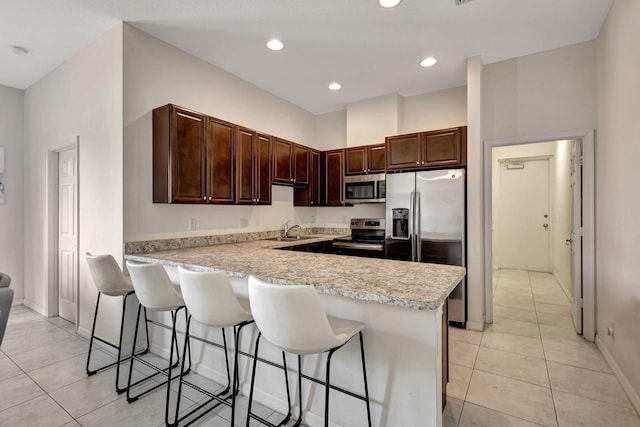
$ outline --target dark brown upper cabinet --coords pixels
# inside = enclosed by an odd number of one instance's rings
[[[323,186],[323,175],[321,167],[321,155],[320,151],[309,149],[309,173],[308,186],[300,187],[296,187],[294,190],[294,206],[318,206],[322,205],[321,194],[321,189]]]
[[[271,169],[272,165],[271,146],[271,137],[267,135],[259,134],[255,131],[243,128],[238,128],[236,142],[236,159],[237,163],[236,170],[236,204],[271,204]]]
[[[329,206],[344,206],[343,188],[345,167],[345,149],[337,149],[323,152],[324,178],[324,205]]]
[[[170,104],[153,110],[153,203],[234,203],[234,164],[235,156],[234,125]]]
[[[273,182],[277,183],[294,185],[303,184],[308,184],[309,150],[307,147],[279,138],[274,137],[273,144]]]
[[[371,173],[382,173],[385,171],[386,163],[386,144],[378,144],[366,146],[352,147],[345,149],[345,175],[359,175]]]
[[[387,137],[386,142],[386,164],[387,170],[398,170],[458,166],[466,165],[466,126],[462,127]]]
[[[235,137],[236,127],[232,124],[208,116],[207,131],[206,153],[205,164],[207,181],[207,203],[235,203]]]

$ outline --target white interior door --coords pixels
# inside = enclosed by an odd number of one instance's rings
[[[583,307],[582,254],[582,161],[581,142],[577,141],[573,144],[571,160],[572,165],[571,172],[571,181],[573,200],[573,224],[570,242],[571,248],[571,277],[573,288],[572,317],[574,322],[575,329],[578,334],[582,334],[583,330]]]
[[[522,161],[518,164],[510,163],[502,163],[500,170],[500,218],[499,229],[500,267],[507,269],[516,269],[545,272],[551,272],[550,265],[550,229],[551,225],[549,163],[548,159]]]
[[[59,151],[58,204],[58,266],[59,316],[76,323],[77,285],[78,281],[77,272],[78,268],[77,243],[78,230],[77,205],[77,163],[76,148]]]

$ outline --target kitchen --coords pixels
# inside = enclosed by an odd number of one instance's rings
[[[596,44],[616,43],[614,27],[625,22],[619,11],[598,42],[590,42],[487,66],[471,64],[469,85],[421,96],[403,98],[393,95],[350,105],[346,112],[310,117],[287,103],[258,92],[247,84],[230,79],[207,64],[150,37],[127,25],[105,36],[26,93],[24,121],[28,123],[24,156],[26,169],[24,221],[25,226],[24,247],[44,267],[48,261],[43,249],[48,245],[47,220],[42,208],[46,202],[42,166],[45,152],[67,144],[68,138],[60,135],[80,134],[85,150],[80,165],[83,182],[81,189],[83,234],[80,239],[81,249],[121,254],[123,242],[197,235],[199,229],[221,234],[243,230],[239,218],[247,218],[248,230],[280,229],[287,218],[300,225],[320,224],[343,228],[348,219],[354,217],[382,217],[383,213],[373,207],[293,207],[293,189],[275,186],[272,206],[154,206],[151,202],[151,110],[170,101],[324,150],[373,143],[372,138],[357,138],[358,123],[367,123],[370,128],[384,127],[374,139],[383,136],[469,124],[478,130],[480,102],[474,77],[488,85],[484,107],[483,132],[470,136],[469,169],[469,230],[470,254],[482,256],[482,188],[479,167],[481,155],[477,150],[481,139],[548,132],[552,130],[603,127],[592,103],[578,100],[595,98],[595,76],[590,74],[600,62],[595,53]],[[47,314],[50,290],[39,284],[47,282],[47,268],[39,267],[25,272],[23,298],[40,311]],[[630,153],[631,148],[611,143],[627,131],[603,128],[600,134],[612,151],[599,151],[598,155],[615,163],[613,157]],[[482,318],[482,278],[478,276],[470,280],[470,316],[478,325]],[[73,85],[75,102],[60,109],[58,99],[67,99],[67,94],[54,88],[62,88],[78,74],[99,76],[104,85],[95,86],[91,81],[78,81]],[[80,266],[82,308],[93,306],[92,287],[85,266]],[[607,261],[611,239],[626,242],[628,238],[605,224],[599,224],[609,231],[598,240]],[[599,269],[600,279],[620,288],[620,275],[605,265],[619,265],[611,260]],[[221,97],[218,90],[193,91],[194,86],[224,88],[232,87],[234,93],[251,93],[247,98]],[[532,102],[526,106],[516,103],[515,93],[502,88],[501,81],[522,84],[520,98]],[[608,192],[608,205],[628,205],[629,197]],[[598,178],[599,184],[609,188],[622,169],[614,171],[607,168],[612,175]],[[92,310],[81,309],[79,323],[85,330],[90,323]],[[605,299],[599,303],[608,313],[615,312],[619,304]],[[533,75],[544,75],[550,89],[533,83]],[[482,261],[470,259],[470,275],[481,270]],[[96,99],[106,100],[87,112],[80,108]],[[619,359],[634,348],[618,342],[625,350],[613,350]],[[196,218],[196,231],[188,232],[189,218]],[[625,80],[632,90],[638,84],[632,77]],[[631,367],[624,370],[636,385]],[[83,123],[74,124],[71,117],[83,117]],[[104,62],[96,62],[96,52],[101,52]],[[562,87],[564,81],[573,81],[576,86]],[[124,105],[124,115],[112,106]],[[607,86],[615,96],[624,97],[621,93]],[[515,67],[528,72],[517,76]],[[52,142],[47,135],[57,135]]]

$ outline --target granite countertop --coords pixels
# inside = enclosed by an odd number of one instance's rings
[[[238,243],[162,251],[145,254],[128,254],[124,258],[136,261],[158,263],[171,266],[179,266],[199,270],[220,270],[228,272],[232,277],[244,278],[253,275],[271,283],[313,285],[320,293],[345,297],[414,309],[437,309],[465,275],[465,269],[461,267],[370,258],[280,250],[276,248],[333,239],[338,236],[323,235],[294,242],[282,242],[270,240],[260,240]]]

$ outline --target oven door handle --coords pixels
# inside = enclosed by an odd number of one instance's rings
[[[336,248],[365,250],[381,252],[383,251],[383,245],[381,244],[354,243],[348,242],[338,242],[334,241],[332,246]]]

